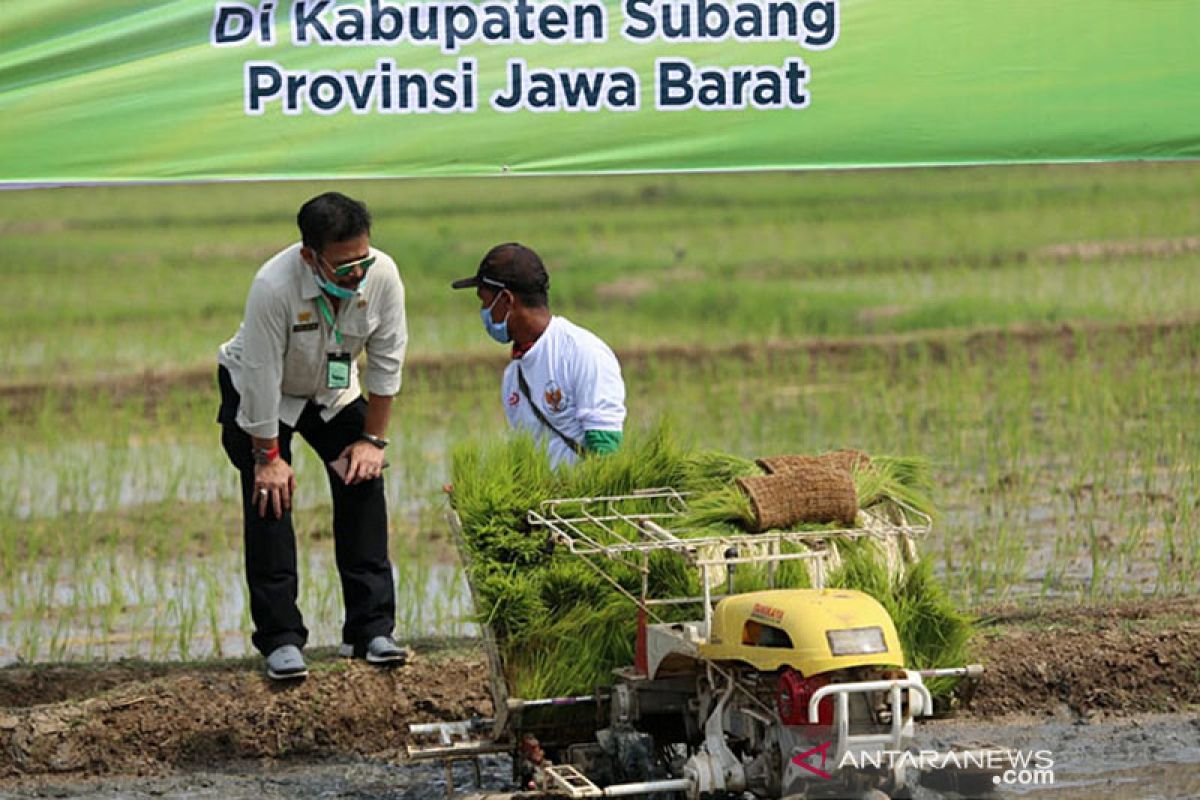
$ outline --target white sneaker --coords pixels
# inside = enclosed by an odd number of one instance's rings
[[[412,654],[408,648],[396,644],[390,636],[376,636],[369,641],[365,647],[343,642],[338,649],[338,656],[345,658],[364,657],[368,663],[380,665],[402,666]]]
[[[274,680],[292,680],[307,677],[308,671],[304,660],[299,648],[294,645],[283,645],[273,650],[266,658],[266,670],[268,677]]]
[[[376,636],[366,646],[366,659],[368,663],[393,665],[398,666],[402,665],[408,660],[410,653],[407,648],[397,645],[390,636]]]

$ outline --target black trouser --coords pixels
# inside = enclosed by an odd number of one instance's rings
[[[251,438],[236,424],[236,413],[241,400],[225,367],[217,369],[222,401],[217,420],[222,424],[222,443],[231,462],[240,471],[243,505],[245,560],[252,618],[256,629],[251,641],[263,655],[286,643],[304,647],[308,634],[296,603],[298,587],[295,538],[290,510],[279,519],[269,507],[266,516],[259,516]],[[343,641],[360,648],[373,637],[393,633],[395,609],[393,578],[387,552],[387,512],[382,477],[348,486],[327,467],[332,497],[336,565],[340,575],[346,612],[342,633]],[[364,429],[367,403],[361,396],[327,422],[320,417],[320,407],[309,401],[294,428],[280,422],[278,436],[281,458],[292,464],[291,440],[293,432],[298,432],[326,464],[336,459],[345,447],[359,439]]]

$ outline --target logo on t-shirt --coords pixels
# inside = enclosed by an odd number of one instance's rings
[[[520,397],[518,392],[514,391],[508,396],[507,402],[510,407],[514,407],[518,405],[520,401]]]
[[[559,413],[565,408],[565,399],[562,391],[553,380],[546,385],[543,397],[548,408],[555,413]]]

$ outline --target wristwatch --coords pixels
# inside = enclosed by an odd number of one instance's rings
[[[390,443],[388,439],[365,432],[361,434],[361,438],[380,449],[385,449]]]
[[[276,445],[270,448],[258,448],[256,447],[252,449],[253,459],[256,465],[265,465],[274,461],[280,454],[279,446]]]

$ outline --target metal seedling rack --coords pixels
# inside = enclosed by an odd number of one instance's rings
[[[784,561],[805,561],[814,587],[823,588],[835,556],[830,541],[869,538],[900,544],[903,557],[910,558],[915,554],[915,541],[930,531],[931,517],[897,500],[888,498],[883,512],[860,509],[857,527],[815,530],[773,530],[761,533],[692,534],[680,525],[688,511],[687,494],[666,486],[620,495],[586,498],[562,498],[546,500],[527,515],[532,527],[546,530],[553,545],[581,558],[604,579],[656,621],[661,621],[653,607],[672,605],[703,605],[705,636],[709,633],[713,603],[732,593],[733,573],[740,565],[767,566],[769,585],[775,586],[777,566]],[[651,553],[663,551],[676,553],[700,573],[701,596],[652,598],[649,589],[649,565]],[[622,563],[641,571],[641,596],[635,596],[617,583],[602,567],[605,560]],[[786,552],[787,544],[800,546],[796,552]],[[713,592],[722,583],[727,584],[725,592]]]

